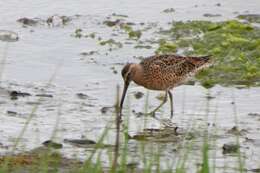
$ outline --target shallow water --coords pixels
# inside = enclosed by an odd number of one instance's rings
[[[120,73],[123,64],[127,62],[139,62],[139,55],[144,57],[154,54],[157,44],[151,44],[146,41],[160,38],[156,32],[163,28],[171,27],[168,23],[174,20],[211,20],[216,21],[232,19],[239,14],[255,13],[259,12],[260,2],[256,0],[244,1],[222,1],[204,0],[196,1],[184,0],[172,1],[168,0],[162,1],[114,1],[108,2],[100,0],[94,2],[88,1],[62,1],[58,2],[46,1],[0,1],[0,29],[17,32],[19,36],[19,41],[10,43],[0,42],[0,58],[7,51],[5,64],[1,66],[2,75],[1,82],[0,99],[1,113],[0,118],[2,122],[0,128],[0,152],[5,154],[13,144],[35,104],[39,103],[39,107],[23,138],[18,150],[29,150],[39,146],[42,142],[52,137],[55,126],[58,130],[55,139],[60,143],[66,138],[80,138],[84,136],[90,139],[97,140],[106,124],[114,119],[111,112],[102,115],[100,109],[105,106],[113,106],[115,101],[116,85],[123,85]],[[209,101],[209,107],[207,106],[207,90],[199,86],[194,86],[180,86],[174,90],[175,110],[174,123],[186,131],[191,128],[198,129],[204,125],[208,107],[209,111],[208,121],[211,125],[215,123],[218,130],[217,147],[217,166],[221,171],[227,161],[234,163],[227,167],[236,167],[237,158],[232,156],[223,157],[221,148],[223,144],[235,140],[235,136],[226,133],[235,125],[234,109],[238,118],[238,126],[248,132],[240,138],[247,169],[259,168],[260,151],[259,142],[259,117],[247,115],[251,113],[260,113],[259,103],[260,97],[260,88],[241,89],[229,88],[217,86],[210,90],[210,95],[216,97]],[[135,23],[134,28],[141,29],[150,26],[154,26],[143,33],[141,40],[146,45],[151,45],[152,49],[135,49],[134,46],[139,45],[137,41],[127,39],[127,35],[104,25],[103,21],[109,16],[115,21],[116,17],[112,13],[127,15],[126,21]],[[73,20],[66,25],[50,26],[46,24],[24,27],[15,20],[24,17],[46,19],[54,14],[71,16]],[[82,29],[84,34],[95,32],[96,37],[100,37],[104,40],[112,38],[123,43],[123,47],[109,51],[109,46],[100,46],[97,39],[85,38],[75,38],[73,35],[78,28]],[[145,96],[137,101],[133,95],[136,91],[141,91],[146,94],[146,90],[133,84],[128,93],[128,105],[137,112],[144,112]],[[66,144],[62,150],[65,155],[74,157],[85,158],[87,152],[83,149]],[[130,113],[130,134],[135,134],[143,129],[143,120]],[[32,96],[11,100],[7,91],[16,90],[30,93]],[[130,150],[134,161],[138,161],[139,155],[135,153],[139,142],[130,141]],[[163,148],[162,154],[165,159],[172,158],[172,143]],[[155,97],[160,93],[156,92],[149,92],[149,102],[152,107],[160,103]],[[160,127],[160,123],[149,118],[147,127],[154,128]],[[169,105],[167,103],[159,117],[168,118]],[[44,98],[40,101],[36,94],[42,93],[52,94],[54,98]],[[111,132],[105,142],[112,144],[114,140],[114,134]],[[81,56],[81,52],[97,51],[99,53],[88,56]],[[199,141],[192,152],[199,153],[202,145]],[[218,17],[203,17],[204,13],[222,14]],[[175,13],[163,13],[166,8],[175,8]],[[77,93],[83,93],[87,95],[86,99],[77,98]],[[52,76],[56,77],[49,87],[45,87]],[[254,142],[244,142],[246,137],[254,140]],[[190,158],[195,163],[202,159]],[[192,154],[191,157],[200,157],[200,154]],[[18,114],[6,113],[12,110]],[[210,127],[210,133],[213,133],[214,128]],[[112,67],[119,73],[114,74]],[[58,69],[57,75],[53,74]],[[202,128],[200,133],[204,134]],[[216,122],[214,119],[216,113]],[[55,125],[58,120],[58,126]]]

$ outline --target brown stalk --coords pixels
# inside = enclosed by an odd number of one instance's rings
[[[117,85],[116,102],[115,106],[116,118],[116,137],[115,142],[114,155],[111,171],[110,171],[111,173],[116,172],[117,165],[119,154],[120,135],[120,126],[121,120],[119,100],[120,100],[119,95],[119,85]]]

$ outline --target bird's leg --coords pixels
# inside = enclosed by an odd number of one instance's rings
[[[166,91],[165,94],[164,98],[161,104],[152,111],[146,114],[149,115],[153,115],[151,116],[155,117],[155,112],[157,112],[159,108],[160,109],[167,101],[167,95],[168,91]]]
[[[170,118],[172,119],[173,115],[173,97],[171,91],[168,91],[169,96],[170,100],[170,102],[171,114]]]

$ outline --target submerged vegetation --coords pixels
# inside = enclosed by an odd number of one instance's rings
[[[170,36],[171,40],[162,42],[157,50],[158,53],[175,53],[177,48],[178,51],[184,51],[184,54],[189,55],[212,55],[214,62],[214,66],[202,71],[196,76],[203,86],[207,87],[211,87],[215,84],[228,85],[236,85],[259,86],[260,84],[260,61],[260,28],[254,27],[250,24],[242,23],[236,20],[231,20],[229,21],[221,22],[199,21],[178,22],[174,22],[171,29],[163,33]]]
[[[109,39],[107,40],[101,41],[98,43],[102,46],[107,45],[109,45],[110,47],[121,48],[123,47],[122,43],[118,42],[113,39]]]
[[[241,15],[238,15],[237,18],[249,21],[249,22],[260,23],[260,15],[258,14],[245,14]]]

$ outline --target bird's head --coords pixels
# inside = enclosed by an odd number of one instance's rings
[[[133,64],[131,63],[127,63],[123,68],[121,72],[121,74],[125,83],[130,83],[131,79],[132,81],[133,67],[132,69]]]

